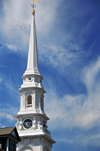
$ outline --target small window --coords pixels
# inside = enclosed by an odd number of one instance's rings
[[[27,98],[27,107],[32,107],[32,96],[30,94]]]
[[[29,77],[29,80],[31,80],[31,77]]]

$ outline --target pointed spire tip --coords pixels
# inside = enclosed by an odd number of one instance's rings
[[[36,7],[35,4],[36,2],[40,2],[38,1],[31,1],[30,4],[33,9],[32,10],[32,14],[36,13],[35,12],[34,7]]]

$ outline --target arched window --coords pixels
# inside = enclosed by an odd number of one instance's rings
[[[32,107],[32,96],[30,94],[27,98],[27,107]]]
[[[40,84],[42,84],[42,80],[40,78]]]
[[[45,122],[43,120],[43,126],[45,129],[46,125],[45,127]]]
[[[32,148],[31,148],[27,146],[22,149],[20,150],[23,151],[32,151]]]

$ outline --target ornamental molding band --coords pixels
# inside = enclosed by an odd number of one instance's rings
[[[55,142],[51,137],[51,133],[48,130],[47,122],[49,119],[46,115],[44,109],[44,93],[46,93],[43,86],[42,87],[42,82],[43,78],[39,70],[38,63],[37,41],[36,33],[35,18],[35,9],[34,11],[35,3],[39,1],[31,1],[32,11],[32,22],[31,26],[30,39],[28,57],[27,64],[27,68],[25,72],[22,77],[23,79],[23,83],[20,88],[19,90],[21,94],[19,95],[21,96],[20,101],[20,110],[15,117],[17,120],[16,127],[18,132],[21,139],[21,142],[19,142],[16,148],[16,151],[51,151],[52,145],[57,142]]]

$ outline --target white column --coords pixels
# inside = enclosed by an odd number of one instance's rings
[[[20,107],[20,111],[26,110],[25,109],[25,100],[26,102],[25,95],[27,93],[21,93],[21,94]]]
[[[39,109],[41,113],[41,93],[39,93],[39,99],[38,97],[39,101]]]
[[[43,104],[42,103],[43,112],[44,114],[44,98],[43,96],[43,100],[42,102]]]
[[[36,108],[38,111],[39,107],[39,93],[38,92],[34,93],[36,94]]]
[[[36,111],[36,92],[35,90],[34,97],[34,107]]]
[[[34,115],[33,120],[33,128],[35,131],[36,127],[36,117]]]
[[[0,139],[0,148],[2,148],[2,141]]]
[[[7,140],[7,144],[6,151],[9,151],[9,137]]]
[[[23,93],[21,93],[20,104],[20,110],[22,110],[23,106]]]
[[[35,109],[35,93],[33,91],[32,98],[32,107],[34,111]]]
[[[40,151],[43,151],[43,145],[40,144]]]
[[[23,110],[25,110],[26,106],[26,93],[23,93]]]

